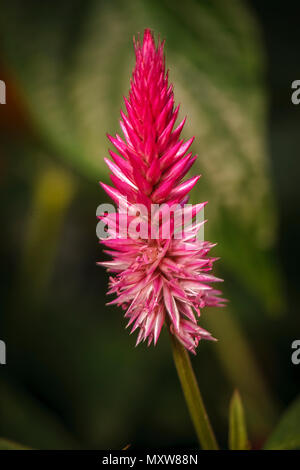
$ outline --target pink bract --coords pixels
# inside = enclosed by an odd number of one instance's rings
[[[201,224],[193,224],[184,230],[182,238],[159,239],[143,238],[117,238],[112,236],[100,242],[108,247],[107,253],[112,257],[111,261],[99,263],[107,268],[111,273],[109,294],[116,294],[117,298],[110,303],[120,305],[126,311],[125,316],[132,331],[139,330],[136,344],[145,341],[156,344],[163,325],[167,327],[188,350],[194,353],[200,339],[213,339],[211,335],[196,323],[201,309],[207,306],[222,306],[223,299],[219,297],[220,291],[213,288],[210,284],[221,280],[210,274],[215,259],[207,255],[214,245],[206,241],[200,241],[197,236]],[[117,133],[115,137],[107,136],[118,152],[109,151],[113,161],[105,159],[111,172],[112,187],[101,183],[104,189],[115,202],[127,198],[128,205],[143,204],[148,208],[153,204],[185,204],[188,200],[188,194],[197,182],[200,176],[195,176],[183,182],[183,178],[190,169],[196,158],[188,151],[195,137],[185,141],[180,136],[185,120],[175,127],[179,106],[174,107],[173,86],[168,84],[168,74],[165,70],[164,43],[159,41],[156,47],[152,32],[146,28],[142,43],[138,40],[135,44],[136,63],[131,80],[131,86],[128,99],[124,98],[127,115],[121,111],[120,125],[124,136],[123,140]],[[204,204],[196,204],[193,215],[203,209]]]

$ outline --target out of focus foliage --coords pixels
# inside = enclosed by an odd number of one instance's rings
[[[288,409],[281,418],[277,426],[267,441],[264,449],[271,450],[293,450],[300,449],[300,431],[299,427],[300,417],[300,400],[299,396],[291,406]]]
[[[29,0],[28,2],[12,1],[3,5],[0,22],[4,55],[22,87],[23,96],[38,132],[52,151],[84,176],[106,179],[108,174],[103,159],[107,152],[106,131],[116,131],[122,98],[127,92],[134,61],[132,38],[147,26],[166,39],[167,64],[170,68],[170,78],[175,84],[175,96],[182,105],[181,112],[188,116],[185,136],[196,135],[195,151],[199,154],[196,171],[204,175],[193,198],[209,200],[210,233],[220,241],[219,253],[227,264],[263,302],[267,310],[278,309],[281,298],[276,265],[269,251],[274,241],[275,217],[271,194],[265,147],[265,100],[262,81],[263,63],[262,49],[257,27],[252,16],[242,2],[216,0],[212,2],[189,0],[183,3],[168,1],[82,1],[52,3]]]
[[[222,444],[226,446],[228,401],[236,385],[241,390],[249,423],[250,440],[260,446],[278,414],[278,394],[269,385],[278,384],[277,372],[270,367],[277,356],[273,336],[284,330],[279,317],[285,308],[276,253],[277,215],[272,191],[266,142],[266,91],[264,81],[265,60],[260,31],[254,16],[243,0],[174,2],[170,0],[65,0],[53,2],[11,0],[1,4],[0,29],[0,57],[8,87],[8,104],[1,108],[0,121],[5,123],[0,150],[3,159],[1,196],[5,200],[2,254],[7,273],[1,288],[4,313],[1,318],[0,338],[6,340],[8,347],[8,364],[0,370],[0,434],[35,448],[121,448],[129,442],[137,446],[191,446],[195,441],[171,361],[168,338],[162,338],[156,349],[133,348],[134,340],[125,332],[120,310],[105,306],[106,274],[93,265],[102,255],[94,235],[96,206],[105,198],[96,181],[108,179],[108,172],[103,161],[108,145],[105,133],[116,133],[122,96],[127,94],[134,59],[132,36],[149,27],[166,40],[167,64],[182,114],[188,116],[184,137],[197,136],[192,149],[199,155],[195,170],[203,175],[193,194],[194,201],[208,200],[206,238],[219,242],[214,254],[222,258],[219,264],[220,274],[226,279],[225,294],[230,300],[230,307],[221,313],[210,312],[209,328],[220,338],[219,346],[202,343],[194,365]]]
[[[250,447],[247,435],[247,428],[245,420],[245,416],[242,401],[239,393],[236,390],[233,395],[230,403],[229,416],[229,446],[228,446],[230,450],[249,450]]]

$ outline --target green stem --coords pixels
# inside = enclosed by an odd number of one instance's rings
[[[186,350],[176,338],[175,336],[171,334],[171,338],[174,361],[180,381],[189,412],[194,425],[199,442],[203,450],[218,450],[219,448],[213,431],[207,414],[199,388],[196,379],[192,366],[188,352]]]

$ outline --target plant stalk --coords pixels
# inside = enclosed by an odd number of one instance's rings
[[[204,405],[203,401],[191,363],[189,355],[185,348],[181,344],[174,335],[170,334],[172,345],[173,356],[176,368],[187,405],[200,445],[203,450],[218,450],[219,448],[212,428]]]

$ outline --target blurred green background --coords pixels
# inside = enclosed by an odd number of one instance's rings
[[[291,362],[291,342],[299,336],[298,306],[299,302],[298,268],[295,257],[299,232],[295,226],[299,204],[299,185],[296,175],[299,168],[299,109],[290,102],[291,82],[300,77],[300,65],[297,55],[297,15],[280,2],[274,2],[270,12],[268,2],[228,0],[174,2],[170,0],[79,0],[51,2],[9,0],[1,3],[0,28],[0,79],[5,80],[7,88],[7,105],[0,105],[0,188],[2,201],[1,260],[2,267],[0,337],[7,344],[7,365],[0,367],[0,435],[34,448],[49,449],[119,449],[130,442],[134,448],[193,447],[196,441],[172,361],[168,335],[164,332],[156,348],[134,347],[135,341],[127,332],[121,310],[105,306],[108,276],[95,262],[104,257],[95,234],[97,205],[107,200],[97,181],[108,181],[108,171],[103,162],[109,146],[105,134],[118,131],[119,110],[128,91],[130,74],[134,65],[132,37],[148,26],[166,40],[167,67],[175,87],[175,100],[181,103],[181,116],[188,115],[183,137],[197,136],[192,150],[200,155],[192,171],[203,175],[193,194],[193,202],[209,200],[205,215],[207,219],[205,238],[218,243],[213,255],[222,257],[216,266],[217,274],[225,279],[224,292],[230,302],[225,310],[204,310],[202,322],[219,340],[217,344],[202,342],[193,363],[208,410],[222,446],[226,447],[228,406],[233,390],[238,387],[244,402],[252,447],[257,448],[263,444],[284,408],[296,397],[299,389],[299,370]]]

